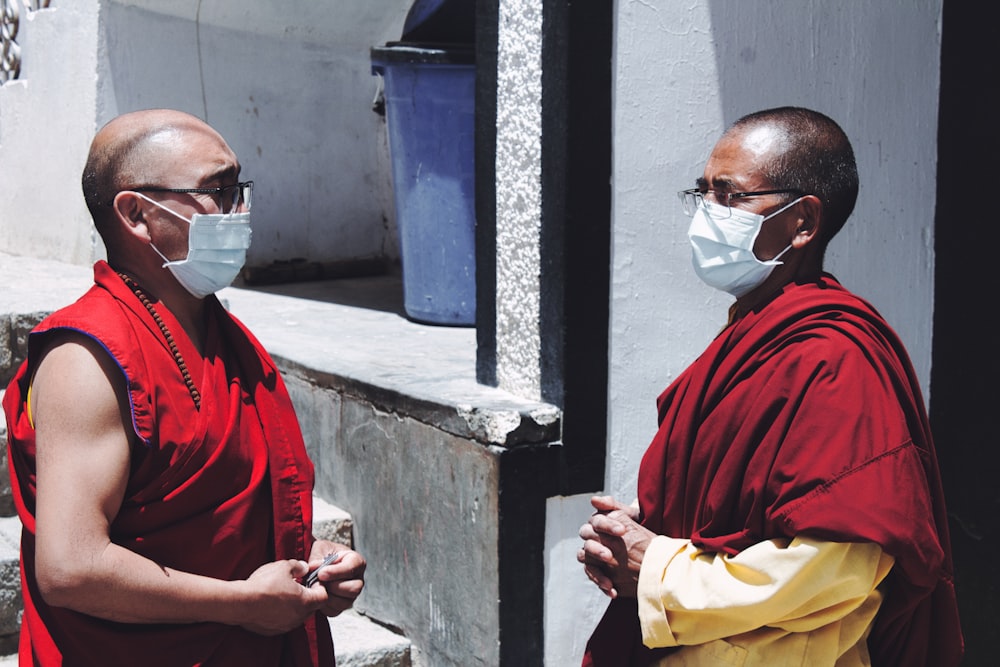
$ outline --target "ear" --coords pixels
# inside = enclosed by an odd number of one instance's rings
[[[796,220],[796,229],[792,241],[793,248],[800,249],[817,239],[822,222],[822,202],[814,195],[805,195],[800,200],[796,208],[798,216]]]
[[[135,236],[148,242],[151,238],[149,232],[144,200],[135,192],[127,191],[120,191],[115,197],[112,204],[115,215],[125,233]]]

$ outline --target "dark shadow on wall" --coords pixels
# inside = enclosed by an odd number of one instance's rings
[[[324,279],[285,281],[268,284],[257,284],[244,287],[257,291],[383,312],[407,317],[404,306],[402,279],[398,272],[379,275],[367,275]]]
[[[964,665],[994,665],[1000,645],[1000,592],[993,558],[1000,550],[1000,452],[1000,438],[995,421],[1000,403],[1000,358],[997,354],[994,299],[999,285],[993,239],[998,230],[990,199],[969,186],[994,177],[1000,141],[995,108],[982,93],[982,82],[995,79],[1000,62],[995,51],[998,32],[995,22],[985,20],[976,6],[954,0],[944,2],[938,155],[937,205],[935,231],[936,279],[930,415],[949,505],[958,597],[967,649]]]

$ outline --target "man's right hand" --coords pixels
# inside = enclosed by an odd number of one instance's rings
[[[307,562],[298,560],[283,560],[266,564],[258,568],[246,581],[250,588],[245,614],[246,620],[239,623],[241,627],[255,633],[268,636],[285,633],[301,625],[326,603],[328,596],[322,587],[307,588],[298,583],[308,572]]]

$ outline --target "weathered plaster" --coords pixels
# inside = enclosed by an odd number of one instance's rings
[[[98,57],[97,41],[100,1],[82,0],[62,4],[61,8],[22,13],[18,38],[22,55],[21,77],[0,87],[0,251],[86,264],[104,256],[103,247],[95,233],[79,186],[82,169],[97,122],[97,97],[94,83]]]
[[[253,244],[248,253],[249,267],[290,259],[335,263],[358,259],[399,258],[384,119],[371,110],[379,80],[371,72],[369,48],[399,39],[410,0],[346,0],[336,5],[302,0],[288,3],[247,3],[242,0],[81,0],[59,3],[23,18],[20,39],[24,61],[21,80],[0,89],[0,251],[88,264],[105,253],[93,229],[77,185],[91,138],[98,127],[120,113],[148,107],[175,107],[204,118],[220,131],[241,158],[244,177],[255,180]],[[58,196],[38,197],[39,184],[54,188]]]

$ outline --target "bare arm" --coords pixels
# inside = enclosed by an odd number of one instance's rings
[[[129,476],[131,424],[122,372],[98,343],[78,334],[67,334],[45,353],[32,382],[31,403],[37,443],[36,564],[39,588],[46,602],[110,620],[133,623],[214,621],[239,626],[263,634],[278,634],[296,627],[328,601],[323,587],[304,588],[295,580],[307,571],[305,562],[290,560],[266,564],[244,581],[229,582],[169,569],[111,542],[109,529],[120,508]]]

